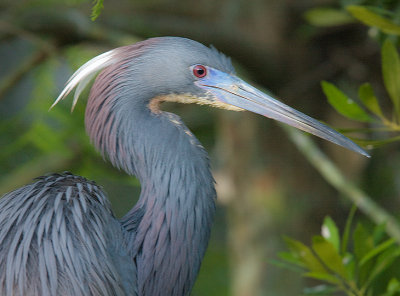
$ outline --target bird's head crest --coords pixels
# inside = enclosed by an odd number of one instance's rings
[[[71,110],[73,110],[82,92],[89,83],[96,75],[100,71],[111,65],[118,63],[126,59],[130,59],[143,53],[147,46],[155,42],[157,38],[153,38],[130,45],[121,47],[108,51],[93,58],[80,67],[69,79],[66,84],[66,85],[50,108],[51,109],[62,100],[66,98],[71,91],[76,87]]]

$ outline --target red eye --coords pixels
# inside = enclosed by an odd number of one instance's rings
[[[201,65],[197,65],[193,67],[193,72],[194,76],[196,76],[198,78],[202,78],[206,76],[207,74],[207,70],[205,66]]]

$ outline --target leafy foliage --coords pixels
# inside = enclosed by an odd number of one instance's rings
[[[400,63],[400,59],[397,51],[395,47],[391,41],[388,38],[383,45],[382,50],[382,72],[385,86],[394,106],[396,114],[396,118],[399,119],[400,115]]]
[[[345,94],[335,86],[329,82],[323,81],[322,84],[322,88],[324,92],[327,97],[330,104],[340,113],[346,117],[350,119],[365,122],[372,121],[372,118],[352,99]]]
[[[309,10],[303,15],[307,22],[314,26],[321,27],[338,26],[358,21],[370,27],[374,27],[386,34],[400,35],[400,26],[397,15],[394,11],[399,9],[399,2],[395,0],[389,0],[385,1],[379,0],[341,0],[342,8],[326,7],[317,7]]]
[[[383,44],[381,51],[382,61],[382,73],[385,87],[393,105],[393,115],[391,119],[385,116],[380,106],[378,98],[375,95],[372,87],[369,83],[365,83],[360,86],[358,90],[358,102],[347,95],[333,84],[323,81],[322,86],[323,91],[332,107],[336,109],[341,114],[349,119],[357,121],[374,123],[377,127],[371,128],[367,130],[363,129],[355,129],[347,130],[352,132],[357,131],[379,132],[383,133],[392,132],[397,133],[396,135],[380,139],[367,140],[354,138],[352,139],[360,144],[373,147],[400,140],[399,134],[400,130],[400,59],[396,48],[390,39],[386,39]]]
[[[355,18],[365,24],[369,26],[379,28],[383,33],[391,34],[400,35],[400,26],[389,19],[380,15],[375,12],[370,8],[363,6],[352,5],[347,7],[347,9],[351,14]],[[393,15],[389,11],[381,10],[380,9],[380,13],[382,14]]]
[[[101,12],[104,8],[104,3],[103,5],[104,0],[94,0],[93,3],[91,18],[92,21],[95,21],[99,16]]]
[[[304,16],[307,21],[311,24],[315,26],[324,27],[347,24],[355,21],[349,14],[344,11],[340,9],[323,7],[319,7],[307,11]]]
[[[291,238],[285,238],[288,251],[280,254],[280,266],[284,266],[301,273],[305,277],[316,280],[321,284],[311,287],[305,288],[303,292],[307,295],[330,295],[343,294],[355,296],[373,295],[388,296],[400,295],[399,269],[400,257],[400,249],[396,240],[384,233],[385,225],[367,226],[358,222],[353,228],[354,206],[341,235],[336,224],[330,217],[326,217],[322,226],[322,235],[314,236],[309,246]],[[309,23],[321,27],[342,25],[351,21],[345,18],[347,11],[355,19],[373,28],[382,43],[381,50],[381,59],[383,83],[391,104],[392,113],[389,117],[381,107],[382,99],[377,97],[370,83],[364,83],[358,89],[358,98],[353,98],[333,84],[325,81],[321,82],[322,89],[330,104],[336,111],[348,119],[369,124],[368,128],[354,129],[343,129],[342,132],[361,132],[365,134],[373,134],[376,139],[352,139],[362,145],[373,147],[400,140],[400,58],[396,46],[400,29],[398,16],[387,8],[393,4],[400,8],[398,2],[388,1],[368,1],[369,5],[376,4],[376,6],[359,5],[368,2],[363,0],[355,1],[349,5],[344,4],[349,1],[343,0],[345,9],[318,8],[306,13],[305,17]],[[395,36],[385,36],[389,34]]]
[[[335,223],[330,217],[326,217],[323,223],[321,234],[313,237],[311,245],[307,246],[299,241],[289,238],[284,239],[289,251],[278,254],[282,260],[280,265],[300,272],[304,276],[323,283],[303,290],[305,295],[334,295],[340,291],[350,296],[379,295],[384,296],[393,295],[400,295],[400,284],[396,276],[387,277],[386,271],[395,263],[400,264],[400,249],[395,240],[386,236],[383,230],[383,225],[379,225],[370,230],[359,222],[352,232],[351,228],[355,207],[350,214],[344,231],[341,236]]]
[[[361,0],[342,0],[342,8],[320,7],[307,11],[304,16],[309,23],[315,26],[323,27],[328,26],[336,26],[346,24],[352,21],[358,21],[370,27],[377,29],[378,35],[382,38],[377,38],[377,40],[384,40],[382,45],[381,52],[382,74],[385,88],[390,99],[394,110],[392,116],[385,115],[380,106],[378,98],[375,95],[371,84],[367,83],[362,84],[358,90],[358,100],[351,97],[331,83],[324,81],[321,83],[322,89],[332,107],[337,111],[348,119],[371,124],[374,128],[352,129],[340,129],[341,132],[361,132],[365,134],[373,134],[378,137],[375,139],[369,139],[351,138],[358,144],[372,148],[400,140],[400,88],[400,58],[395,43],[396,38],[392,36],[386,36],[385,34],[400,36],[400,27],[398,15],[394,11],[400,9],[399,1]]]

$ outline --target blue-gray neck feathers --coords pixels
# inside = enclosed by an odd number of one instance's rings
[[[210,172],[207,154],[197,140],[176,115],[165,112],[153,112],[148,104],[156,97],[178,91],[172,83],[162,88],[156,81],[153,86],[150,82],[152,72],[143,65],[146,59],[158,57],[150,55],[148,50],[158,41],[154,39],[125,50],[126,59],[103,70],[93,85],[86,112],[86,127],[94,144],[114,165],[139,178],[142,188],[140,199],[135,207],[121,220],[127,233],[126,238],[129,253],[137,266],[137,287],[138,295],[188,295],[193,287],[208,241],[215,208],[215,196],[214,181]],[[168,67],[158,69],[168,71]]]

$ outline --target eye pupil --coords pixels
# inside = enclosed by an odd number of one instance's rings
[[[193,73],[196,77],[201,78],[207,75],[207,70],[205,66],[201,65],[197,65],[193,67]]]

